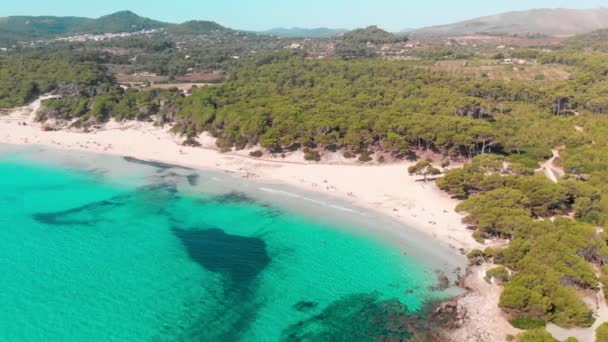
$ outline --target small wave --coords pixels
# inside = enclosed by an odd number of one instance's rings
[[[342,211],[359,214],[359,215],[363,215],[362,213],[352,209],[333,204],[330,204],[326,202],[299,195],[291,192],[286,191],[267,188],[262,187],[258,189],[260,190],[269,193],[286,196],[291,198],[295,198],[313,203],[319,205],[323,206]]]
[[[329,205],[331,208],[344,211],[358,214],[363,215],[362,213],[352,209],[336,205]]]

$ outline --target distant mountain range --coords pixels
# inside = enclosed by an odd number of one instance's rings
[[[268,35],[273,35],[278,37],[295,38],[329,38],[341,34],[348,32],[350,30],[344,29],[318,28],[310,28],[312,29],[304,28],[295,27],[291,28],[274,28],[269,30],[263,31],[257,33]]]
[[[604,8],[596,9],[536,9],[525,11],[511,12],[478,18],[456,23],[419,29],[411,33],[416,36],[452,36],[478,34],[539,34],[551,36],[570,36],[581,34],[608,27],[608,9]]]
[[[215,31],[232,32],[240,32],[222,26],[212,21],[190,21],[180,24],[168,23],[141,17],[130,11],[122,11],[95,19],[78,17],[26,16],[0,17],[0,44],[70,35],[113,33],[133,32],[154,29],[164,29],[173,34],[203,34]],[[550,36],[570,36],[587,33],[608,27],[608,8],[592,9],[536,9],[527,11],[511,12],[473,19],[453,24],[429,27],[415,30],[407,29],[400,32],[419,37],[440,37],[479,34],[540,34]],[[344,29],[316,28],[311,29],[294,27],[295,28],[277,28],[256,33],[259,34],[290,38],[300,37],[305,38],[324,38],[354,32],[362,34],[361,29],[352,31]],[[385,33],[377,31],[371,35],[375,37]]]

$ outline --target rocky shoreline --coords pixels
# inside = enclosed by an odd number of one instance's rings
[[[440,329],[433,333],[432,337],[434,341],[451,342],[473,341],[480,342],[494,342],[507,341],[509,336],[514,336],[522,331],[511,326],[498,305],[499,300],[502,289],[499,285],[490,283],[484,279],[486,271],[494,265],[486,264],[482,265],[475,265],[467,267],[465,275],[459,280],[459,286],[468,292],[438,304],[430,318]]]

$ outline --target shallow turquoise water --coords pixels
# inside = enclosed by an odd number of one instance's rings
[[[395,244],[353,228],[354,223],[286,209],[238,189],[251,186],[243,182],[235,189],[223,184],[231,181],[207,173],[161,165],[149,165],[117,158],[85,157],[41,150],[5,148],[0,155],[0,239],[0,341],[296,341],[371,340],[379,336],[405,336],[417,329],[409,325],[427,302],[450,296],[454,291],[430,291],[427,287],[437,285],[437,268],[450,275],[453,265],[442,264],[429,255],[428,260]]]

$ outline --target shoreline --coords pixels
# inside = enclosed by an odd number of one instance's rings
[[[423,182],[418,177],[408,175],[407,168],[414,163],[405,161],[384,165],[363,165],[334,154],[326,161],[319,163],[305,163],[302,152],[295,152],[284,158],[254,158],[247,155],[251,150],[223,153],[214,148],[216,140],[204,134],[200,137],[201,147],[187,147],[179,144],[180,139],[169,132],[169,128],[154,127],[151,123],[135,122],[118,123],[111,120],[103,129],[87,133],[68,131],[42,131],[41,126],[34,122],[34,114],[41,104],[39,99],[28,106],[16,109],[7,115],[0,115],[0,143],[29,146],[38,145],[61,149],[128,157],[190,167],[197,169],[219,171],[269,183],[284,184],[298,189],[320,193],[383,215],[419,231],[461,253],[484,246],[472,238],[471,233],[461,221],[462,216],[453,210],[459,202],[443,192],[432,182]]]
[[[471,233],[461,221],[462,216],[454,211],[458,201],[443,192],[432,182],[423,182],[417,177],[408,175],[407,168],[414,163],[405,161],[379,165],[364,165],[344,158],[336,153],[326,156],[321,163],[309,163],[304,161],[303,152],[294,152],[283,158],[253,158],[248,155],[251,150],[221,153],[215,147],[215,139],[203,134],[199,138],[202,147],[189,147],[180,145],[181,139],[170,133],[167,127],[156,127],[150,123],[138,122],[119,123],[112,121],[99,130],[87,133],[71,131],[42,131],[42,126],[34,122],[35,114],[41,104],[39,99],[30,105],[12,110],[6,115],[0,115],[0,143],[12,145],[33,146],[38,145],[58,149],[128,157],[206,170],[217,171],[271,184],[285,185],[335,198],[386,217],[417,231],[461,254],[476,248],[483,249],[484,245],[474,240]],[[484,282],[478,267],[468,268],[466,278],[474,282],[474,286],[467,285],[468,292],[453,299],[469,314],[463,324],[453,329],[446,329],[445,336],[452,341],[483,337],[480,341],[494,341],[503,340],[507,334],[516,332],[505,319],[496,319],[503,316],[497,305],[501,287]],[[497,322],[489,329],[484,329],[487,315],[491,315]]]

